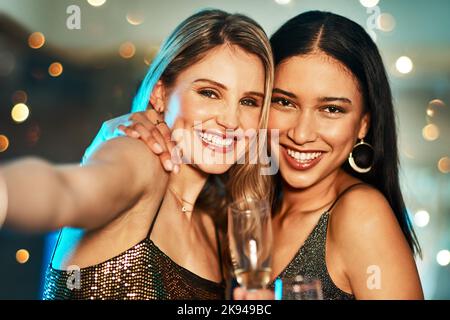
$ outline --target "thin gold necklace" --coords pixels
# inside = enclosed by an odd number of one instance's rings
[[[193,208],[194,208],[194,204],[184,199],[174,190],[170,187],[168,186],[169,191],[173,194],[182,207],[181,210],[184,213],[191,213],[193,210],[194,209],[188,210],[186,207],[184,203],[190,204],[189,205]]]

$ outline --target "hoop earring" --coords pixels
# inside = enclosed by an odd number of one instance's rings
[[[349,156],[348,161],[352,169],[359,173],[366,173],[370,171],[372,169],[374,157],[374,150],[372,146],[368,143],[364,142],[364,139],[360,139],[362,140],[354,146]],[[355,158],[353,156],[354,153],[356,158],[357,157],[358,157],[358,147],[359,147],[359,149],[370,148],[371,157],[370,161],[366,161],[366,162],[370,162],[370,165],[366,167],[360,167],[360,166],[356,164]],[[367,153],[362,155],[363,159],[365,156],[365,160],[367,160]]]

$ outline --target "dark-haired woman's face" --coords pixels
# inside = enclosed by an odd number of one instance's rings
[[[365,137],[368,127],[368,115],[363,113],[363,99],[358,87],[357,81],[349,71],[338,61],[322,53],[292,57],[283,62],[277,67],[269,121],[269,129],[279,129],[280,157],[280,169],[283,179],[291,186],[297,188],[307,188],[323,180],[331,174],[336,172],[347,159],[357,139]]]

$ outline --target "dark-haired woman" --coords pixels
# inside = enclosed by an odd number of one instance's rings
[[[391,93],[383,63],[376,45],[362,27],[347,18],[326,12],[306,12],[286,22],[271,38],[276,70],[269,127],[279,129],[280,174],[277,178],[273,216],[275,246],[274,251],[273,275],[282,279],[300,274],[321,279],[325,299],[418,299],[423,297],[420,283],[413,256],[414,252],[421,253],[409,220],[399,185],[396,127]]]
[[[288,21],[272,36],[271,41],[276,67],[275,80],[268,129],[279,129],[279,158],[280,172],[275,178],[275,197],[273,205],[273,218],[274,242],[272,277],[286,279],[299,275],[319,279],[322,284],[324,299],[422,299],[423,295],[413,253],[420,254],[420,248],[409,220],[399,186],[396,126],[390,88],[383,63],[376,46],[364,29],[349,19],[332,13],[313,11],[301,14]],[[246,292],[238,288],[234,296],[239,299],[268,298],[272,295],[265,292]],[[134,125],[124,130],[127,134],[145,137],[149,142],[154,140],[143,127]],[[141,115],[134,120],[150,128],[151,124]]]

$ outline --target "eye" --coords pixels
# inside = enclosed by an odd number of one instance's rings
[[[344,113],[345,110],[342,108],[338,106],[332,105],[328,106],[326,106],[322,108],[326,113],[333,114],[337,114]]]
[[[278,97],[276,98],[272,98],[272,104],[275,104],[282,107],[294,107],[294,105],[288,100],[284,98]]]
[[[250,98],[245,98],[241,100],[240,103],[245,106],[258,107],[259,107],[259,106],[258,102],[254,99]]]
[[[199,94],[205,97],[213,99],[218,99],[219,97],[218,92],[217,94],[214,90],[208,89],[203,89],[198,91]]]

